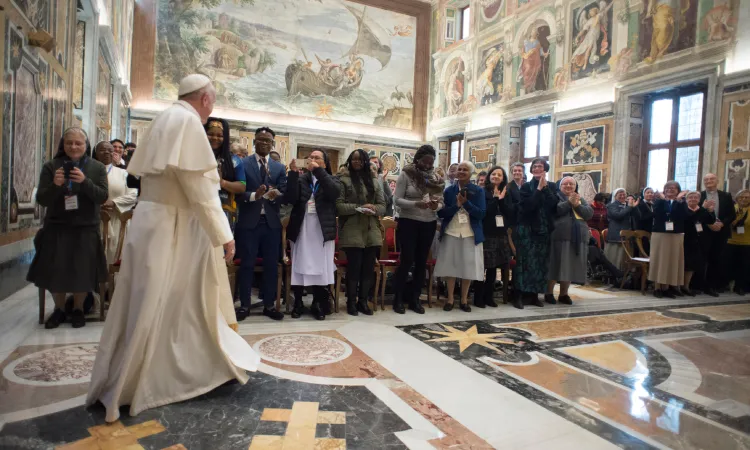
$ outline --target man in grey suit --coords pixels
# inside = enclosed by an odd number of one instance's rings
[[[241,307],[237,311],[237,320],[240,321],[247,317],[250,304],[250,296],[254,273],[254,269],[259,250],[262,254],[263,276],[262,290],[264,305],[263,315],[275,320],[283,320],[283,313],[276,310],[274,302],[277,294],[277,266],[280,256],[282,227],[280,215],[280,207],[287,184],[287,177],[284,165],[268,157],[275,144],[275,133],[270,128],[262,127],[256,130],[254,142],[255,153],[243,159],[247,185],[246,192],[238,199],[239,211],[235,232],[235,238],[238,244],[238,255],[241,259],[239,274],[239,282]]]

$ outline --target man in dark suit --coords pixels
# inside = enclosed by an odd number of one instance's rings
[[[703,234],[704,243],[707,253],[707,269],[703,285],[704,293],[711,296],[718,297],[718,291],[724,288],[726,283],[725,268],[723,257],[727,241],[731,235],[731,225],[736,216],[732,195],[718,189],[718,178],[715,174],[709,173],[703,177],[704,190],[701,194],[701,203],[707,199],[715,202],[714,212],[717,218],[716,222],[708,227]]]
[[[275,144],[275,133],[269,128],[263,127],[256,130],[254,142],[255,153],[247,157],[243,161],[246,176],[247,188],[242,198],[238,199],[239,211],[235,232],[235,236],[241,263],[239,273],[239,282],[241,307],[237,311],[238,322],[247,317],[256,259],[260,250],[263,260],[263,280],[261,288],[264,305],[263,314],[274,320],[283,320],[283,313],[275,309],[275,301],[277,293],[277,265],[280,257],[282,226],[280,216],[280,206],[287,183],[287,177],[284,165],[268,157]]]

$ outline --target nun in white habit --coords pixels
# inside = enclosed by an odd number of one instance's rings
[[[202,125],[212,111],[216,96],[215,90],[206,76],[190,75],[179,84],[179,100],[154,119],[148,131],[148,139],[135,154],[129,166],[129,173],[141,177],[141,196],[124,244],[120,274],[100,343],[87,398],[88,406],[99,401],[106,407],[106,420],[111,423],[119,418],[119,406],[130,405],[130,416],[148,409],[199,396],[235,378],[244,384],[248,379],[246,371],[256,371],[260,359],[248,344],[230,325],[236,326],[225,260],[234,259],[234,239],[218,198],[219,184],[217,164]]]

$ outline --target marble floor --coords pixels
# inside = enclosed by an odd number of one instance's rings
[[[147,411],[106,425],[101,407],[84,408],[83,404],[102,324],[94,321],[75,331],[66,324],[53,331],[36,324],[36,290],[28,286],[0,303],[0,449],[251,449],[493,449],[750,449],[750,297],[656,299],[633,292],[591,287],[573,289],[574,306],[552,305],[517,310],[509,306],[446,312],[436,305],[423,315],[378,311],[374,316],[354,318],[339,312],[318,323],[310,317],[278,323],[254,315],[240,324],[239,332],[264,359],[246,385],[228,384],[198,398]]]

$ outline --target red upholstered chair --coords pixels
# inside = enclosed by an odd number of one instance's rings
[[[594,229],[590,229],[590,232],[592,236],[595,240],[597,247],[601,249],[602,247],[602,243],[601,236],[598,230]]]
[[[395,273],[399,265],[399,253],[390,250],[392,247],[395,251],[395,232],[397,228],[397,223],[392,217],[384,217],[380,221],[384,234],[383,243],[381,247],[380,257],[378,261],[378,265],[380,269],[379,273],[376,277],[380,283],[380,302],[381,310],[385,310],[384,303],[384,296],[387,278],[387,273]],[[378,290],[376,287],[375,308],[377,310],[377,298]],[[389,244],[389,235],[393,236],[392,240]],[[393,247],[389,246],[392,242]]]
[[[282,261],[278,263],[277,280],[276,310],[281,312],[281,296],[282,282],[284,274],[284,268],[286,265],[286,260],[289,260],[289,267],[291,267],[291,260],[286,257],[286,233],[289,222],[289,218],[282,220]],[[228,263],[227,269],[230,283],[230,287],[232,294],[232,299],[234,300],[236,281],[237,274],[241,265],[241,258],[236,258],[232,263]],[[263,273],[263,258],[256,258],[254,269],[254,273]],[[287,295],[287,311],[289,308],[289,300]]]

